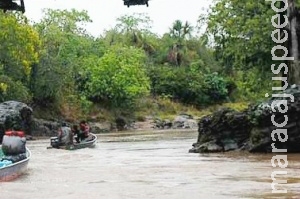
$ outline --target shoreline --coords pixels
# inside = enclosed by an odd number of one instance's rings
[[[103,136],[110,136],[114,137],[115,136],[124,136],[139,135],[160,134],[164,133],[177,132],[184,132],[191,133],[193,132],[198,134],[198,129],[196,128],[192,128],[188,129],[152,129],[154,130],[148,129],[129,130],[119,131],[113,131],[102,133],[93,133],[100,137]],[[50,139],[52,136],[51,137],[47,136],[30,136],[31,138],[26,141],[35,141],[39,140]],[[197,139],[197,138],[198,137],[194,138]]]

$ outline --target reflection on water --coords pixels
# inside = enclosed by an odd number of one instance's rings
[[[271,181],[270,177],[273,170],[271,163],[272,154],[261,154],[257,155],[245,153],[193,154],[188,153],[192,143],[196,141],[197,135],[196,131],[176,132],[169,131],[165,132],[158,132],[100,134],[96,148],[90,149],[82,149],[75,151],[68,151],[52,149],[45,149],[49,144],[48,140],[30,141],[28,145],[32,152],[32,158],[29,163],[28,172],[20,178],[14,181],[0,184],[0,199],[24,199],[43,198],[72,199],[79,198],[94,199],[98,198],[111,199],[138,198],[181,199],[185,198],[194,199],[215,199],[256,198],[300,198],[300,156],[296,154],[288,155],[289,165],[287,169],[288,185],[284,187],[288,190],[288,194],[271,194]]]

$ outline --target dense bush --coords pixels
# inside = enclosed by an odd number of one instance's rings
[[[1,86],[0,93],[0,100],[1,102],[11,100],[15,100],[27,103],[30,102],[31,98],[31,96],[29,90],[19,81],[13,81],[10,77],[3,75],[1,76],[0,77]]]
[[[189,104],[193,104],[199,106],[219,102],[225,101],[228,95],[228,90],[229,82],[217,73],[205,74],[198,72],[192,71],[188,68],[180,67],[178,68],[162,66],[157,67],[153,67],[149,68],[148,72],[151,82],[151,93],[155,96],[159,95],[168,96],[172,99],[178,101]]]
[[[275,85],[279,86],[280,85],[280,81],[267,81],[272,79],[272,75],[267,73],[263,74],[262,74],[260,70],[255,68],[254,69],[250,69],[245,71],[239,71],[241,70],[236,71],[232,77],[230,77],[231,81],[234,81],[237,87],[236,92],[230,97],[236,101],[245,101],[254,102],[258,100],[262,100],[265,99],[265,93],[272,93],[272,86],[276,86]]]
[[[149,81],[144,70],[143,65],[144,60],[145,56],[142,50],[132,47],[113,46],[95,63],[92,65],[86,67],[91,72],[91,76],[88,80],[86,84],[86,95],[95,102],[106,101],[110,106],[115,107],[127,107],[134,103],[135,99],[141,96],[148,94],[149,90]]]

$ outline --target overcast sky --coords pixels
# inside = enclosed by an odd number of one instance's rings
[[[93,22],[86,27],[88,31],[95,36],[97,36],[103,32],[103,30],[112,28],[116,23],[116,18],[117,18],[125,14],[142,13],[147,13],[153,21],[152,28],[153,26],[152,32],[156,33],[160,35],[168,31],[169,28],[176,19],[189,22],[193,25],[195,25],[198,18],[201,13],[205,13],[211,2],[211,0],[149,0],[149,7],[143,6],[132,6],[129,8],[123,5],[123,0],[25,0],[26,10],[26,15],[31,19],[38,22],[42,16],[42,9],[46,8],[57,9],[68,9],[87,10]]]

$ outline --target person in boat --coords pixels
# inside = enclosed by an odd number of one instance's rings
[[[71,128],[67,126],[68,125],[64,122],[63,122],[60,129],[59,128],[58,133],[59,145],[62,146],[69,146],[73,145],[73,134]]]
[[[80,143],[81,139],[80,132],[81,132],[78,125],[76,123],[75,126],[74,124],[72,128],[73,136],[74,136],[77,143]]]
[[[86,121],[85,122],[84,120],[80,122],[79,127],[79,132],[78,137],[77,135],[79,141],[81,141],[87,138],[88,138],[90,130],[90,128]]]

